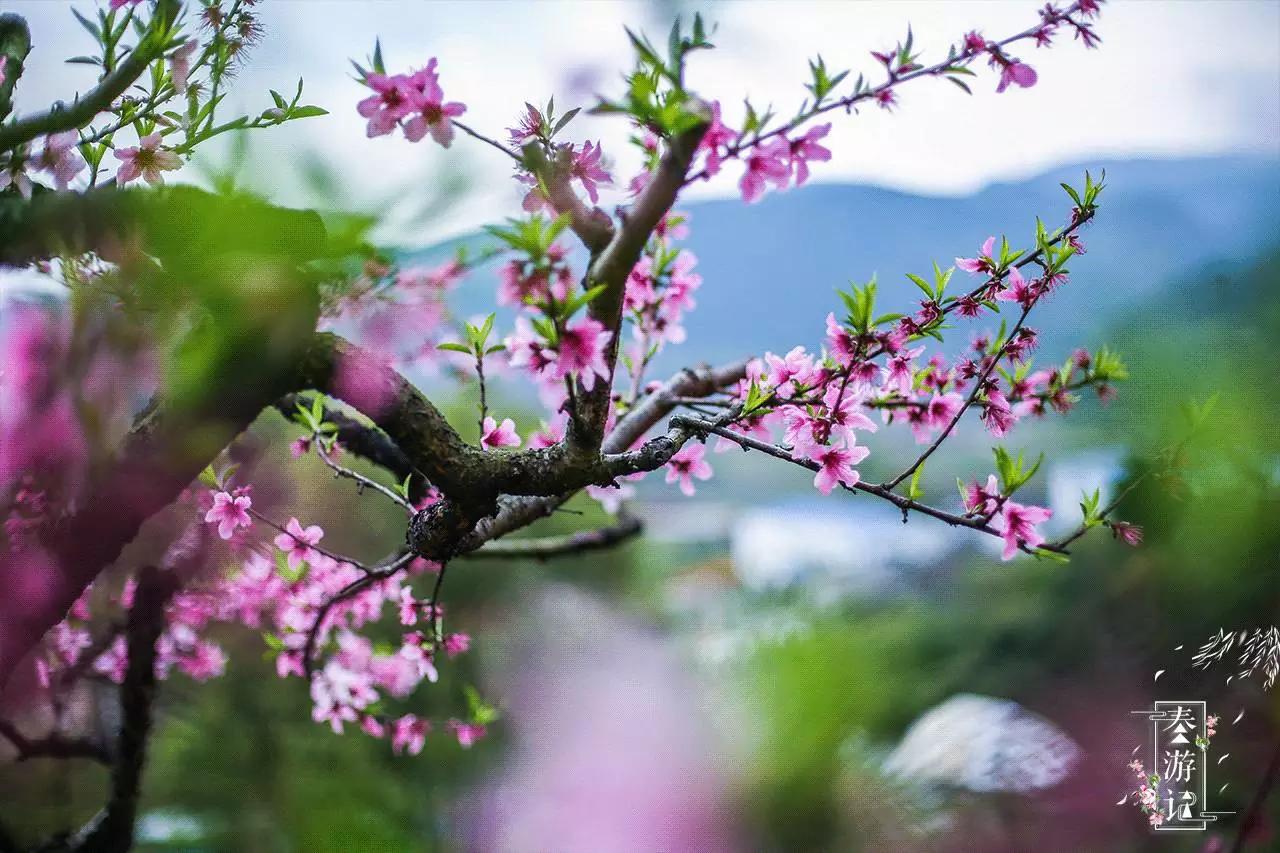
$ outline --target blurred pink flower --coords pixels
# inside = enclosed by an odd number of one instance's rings
[[[1011,83],[1016,83],[1019,87],[1028,88],[1037,83],[1037,75],[1034,69],[1030,66],[1015,60],[1003,66],[999,83],[996,89],[997,93],[1005,91]]]
[[[391,741],[394,752],[398,755],[407,750],[410,755],[416,755],[420,753],[425,745],[426,736],[430,727],[429,721],[421,719],[412,714],[407,714],[391,722]]]
[[[56,190],[66,190],[71,180],[87,165],[81,156],[78,148],[79,134],[75,129],[45,136],[43,149],[36,160],[36,169],[53,174]]]
[[[164,183],[162,172],[180,169],[182,162],[180,157],[172,152],[160,149],[161,135],[158,131],[141,138],[138,147],[118,148],[113,151],[113,156],[121,162],[116,176],[118,184],[122,186],[141,176],[149,183],[155,185]]]
[[[998,518],[999,528],[1005,543],[1001,559],[1010,560],[1018,553],[1020,543],[1031,549],[1038,547],[1045,541],[1043,535],[1034,527],[1052,517],[1052,510],[1040,507],[1019,504],[1008,499],[1004,504]]]
[[[554,363],[556,377],[560,379],[575,373],[585,390],[592,391],[597,375],[603,380],[608,379],[609,369],[605,359],[612,333],[606,330],[603,324],[588,317],[575,324],[567,325],[561,334]]]
[[[174,89],[177,93],[182,94],[187,91],[192,57],[199,45],[198,41],[190,39],[170,55],[170,74]]]
[[[483,422],[481,441],[482,448],[486,449],[508,447],[519,447],[522,441],[516,431],[514,421],[510,418],[505,418],[499,426],[492,416],[487,416]]]

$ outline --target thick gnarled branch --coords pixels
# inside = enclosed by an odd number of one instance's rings
[[[605,355],[607,376],[590,390],[580,389],[565,441],[576,452],[594,452],[601,448],[620,342],[623,304],[627,279],[638,261],[655,229],[674,204],[700,143],[712,120],[711,110],[704,102],[694,100],[689,103],[697,119],[690,128],[668,140],[667,148],[649,182],[623,217],[622,223],[604,249],[592,255],[587,275],[588,287],[603,286],[603,291],[587,306],[590,316],[613,334]]]

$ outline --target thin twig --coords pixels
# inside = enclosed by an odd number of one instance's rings
[[[279,532],[291,538],[297,544],[307,544],[308,548],[336,562],[349,564],[368,574],[375,570],[360,561],[330,551],[319,546],[300,542],[292,533],[258,511],[251,507],[246,511],[253,517]]]
[[[747,141],[740,141],[728,146],[724,153],[724,159],[732,159],[768,140],[790,132],[815,117],[837,109],[843,109],[850,113],[858,103],[873,100],[902,83],[924,77],[937,77],[946,69],[958,66],[967,66],[982,56],[986,51],[972,51],[950,56],[946,61],[904,73],[891,73],[887,81],[881,85],[814,107],[771,131],[757,134]],[[999,48],[1033,37],[1050,22],[1042,19],[1040,23],[994,44]],[[1053,23],[1069,22],[1074,24],[1070,16],[1080,11],[1080,4],[1077,2],[1054,18]],[[686,185],[700,179],[709,177],[708,170],[704,168],[685,179]]]
[[[411,515],[416,512],[415,507],[398,493],[370,478],[336,463],[325,450],[321,434],[316,433],[313,437],[318,457],[338,476],[353,480],[362,488],[370,488],[388,498],[403,508]]]
[[[953,514],[899,495],[881,486],[858,481],[852,487],[840,482],[841,488],[853,492],[863,492],[887,500],[905,513],[912,511],[930,516],[953,526],[961,526],[1003,539],[1003,532],[991,527],[986,519]],[[756,450],[815,472],[821,471],[821,466],[812,460],[794,458],[787,449],[749,437],[713,423],[683,416],[672,417],[672,425],[682,425],[701,434],[714,434],[732,441],[745,449]],[[1037,550],[1049,550],[1064,554],[1068,552],[1063,548],[1045,544]],[[1030,555],[1037,551],[1020,542],[1019,548]]]
[[[478,132],[469,126],[452,118],[451,123],[472,137],[497,149],[519,163],[523,162],[521,157],[515,152],[493,139]]]
[[[470,559],[497,559],[528,558],[544,560],[554,557],[583,554],[593,551],[611,548],[642,533],[643,525],[637,517],[621,514],[616,523],[590,530],[580,531],[561,536],[552,536],[521,539],[507,539],[491,542],[475,552],[465,555]]]
[[[984,392],[986,383],[1005,355],[1009,346],[1015,339],[1033,307],[1038,302],[1038,298],[1024,308],[1015,325],[997,351],[991,358],[990,362],[975,383],[973,388],[960,408],[930,445],[919,455],[911,465],[893,479],[882,486],[891,491],[917,471],[941,445],[949,436],[979,395]]]
[[[309,682],[314,674],[314,657],[319,635],[326,619],[332,608],[356,595],[373,584],[391,578],[411,562],[414,555],[410,553],[401,553],[387,565],[370,571],[360,578],[350,583],[327,600],[320,608],[308,632],[303,651],[303,664],[306,677]]]

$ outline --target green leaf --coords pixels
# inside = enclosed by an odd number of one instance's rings
[[[463,353],[468,355],[473,354],[472,349],[463,344],[451,342],[437,344],[437,350],[443,350]]]
[[[587,290],[569,301],[566,305],[562,316],[566,319],[573,316],[578,310],[587,305],[600,295],[607,287],[607,285],[598,285]]]
[[[919,500],[924,494],[919,484],[924,469],[924,465],[920,464],[913,473],[908,487],[907,494],[908,499],[913,500]]]
[[[72,6],[71,11],[73,15],[82,26],[94,37],[95,41],[102,42],[102,31],[99,26],[88,19]]]
[[[484,702],[478,691],[472,685],[465,685],[464,692],[468,706],[471,719],[474,723],[482,725],[490,725],[500,717],[496,708]]]
[[[581,108],[573,108],[562,116],[557,122],[550,135],[553,137],[572,121],[573,118],[580,112]]]
[[[1083,204],[1077,191],[1067,183],[1063,182],[1060,185],[1073,201],[1077,207],[1083,208]]]
[[[742,412],[744,416],[752,415],[760,410],[765,406],[772,395],[771,393],[765,393],[759,386],[754,379],[748,390],[748,394],[743,406]]]
[[[407,500],[409,496],[409,487],[412,476],[412,473],[406,475],[403,481],[395,486],[398,493]]]
[[[218,479],[212,465],[207,465],[198,477],[200,483],[210,488],[218,488]]]
[[[306,105],[293,108],[289,112],[289,118],[301,118],[316,117],[328,115],[328,111],[318,106],[310,105]]]
[[[921,277],[917,275],[908,273],[906,277],[910,280],[927,296],[932,300],[934,296],[933,288]]]

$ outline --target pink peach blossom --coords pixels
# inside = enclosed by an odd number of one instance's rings
[[[1005,543],[1001,559],[1010,560],[1017,554],[1020,544],[1033,549],[1044,543],[1044,538],[1035,526],[1049,519],[1052,515],[1052,510],[1040,507],[1023,505],[1007,499],[1002,507],[998,520],[1000,532]]]
[[[251,498],[247,495],[234,496],[226,491],[217,491],[213,497],[213,505],[206,513],[204,519],[206,523],[217,523],[219,536],[225,540],[230,539],[237,528],[242,527],[248,528],[253,523],[247,511],[252,505]]]
[[[808,458],[819,464],[820,468],[814,479],[814,485],[824,495],[829,495],[839,482],[851,488],[858,483],[860,476],[858,471],[852,467],[867,457],[870,451],[866,447],[850,445],[846,447],[842,446],[814,447],[808,454]]]
[[[273,541],[276,547],[286,553],[289,569],[296,570],[305,561],[314,562],[320,554],[312,548],[319,543],[324,534],[321,527],[313,525],[303,529],[295,516],[287,523],[285,531],[276,536]]]
[[[122,186],[141,176],[149,183],[155,185],[164,183],[162,172],[177,170],[182,166],[181,157],[160,147],[162,135],[157,131],[141,138],[138,147],[118,148],[113,151],[113,156],[121,162],[116,175],[118,184]]]
[[[487,416],[483,422],[481,442],[482,448],[487,449],[507,447],[520,447],[521,439],[516,431],[514,421],[510,418],[505,418],[499,426],[492,416]]]
[[[666,480],[668,484],[678,482],[681,492],[687,496],[692,496],[697,492],[692,479],[707,480],[713,476],[712,466],[704,460],[706,449],[704,445],[697,443],[688,443],[670,459],[667,465]]]

